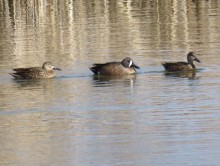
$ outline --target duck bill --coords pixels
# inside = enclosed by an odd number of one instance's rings
[[[55,70],[57,70],[61,71],[61,69],[56,67],[52,68]]]
[[[132,67],[138,69],[140,69],[140,67],[139,67],[133,63],[131,66]]]
[[[194,60],[198,62],[199,64],[201,62],[196,56]]]

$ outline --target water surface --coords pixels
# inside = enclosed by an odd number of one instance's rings
[[[0,7],[0,103],[0,155],[1,165],[103,165],[153,165],[194,165],[219,165],[220,159],[220,112],[220,98],[219,94],[220,86],[220,66],[218,60],[220,53],[220,5],[217,0],[209,1],[155,1],[151,0],[143,1],[55,1],[12,1],[0,0]],[[99,77],[93,76],[89,68],[93,63],[101,63],[111,61],[120,61],[127,56],[132,58],[137,65],[141,67],[137,74],[123,77]],[[48,59],[62,69],[54,79],[32,80],[14,80],[9,74],[12,68],[21,67],[40,66]],[[186,61],[186,54],[190,51],[196,52],[202,63],[196,65],[199,69],[194,73],[165,73],[161,61]]]

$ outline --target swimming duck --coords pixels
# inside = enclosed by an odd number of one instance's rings
[[[187,55],[187,62],[163,62],[162,65],[164,66],[165,70],[170,72],[181,71],[191,71],[196,69],[195,65],[194,65],[193,61],[196,61],[200,63],[201,62],[196,56],[194,52],[189,52]]]
[[[121,61],[123,62],[110,62],[102,64],[94,64],[92,65],[94,66],[89,69],[96,75],[112,75],[110,76],[119,75],[127,75],[136,73],[135,67],[137,69],[139,69],[140,68],[136,65],[134,63],[132,59],[128,57],[125,58]]]
[[[18,68],[12,69],[16,72],[12,73],[8,73],[10,74],[16,79],[35,79],[48,78],[52,78],[56,76],[55,72],[52,70],[61,70],[61,69],[56,67],[49,61],[45,62],[44,62],[42,67],[36,67],[22,68]]]

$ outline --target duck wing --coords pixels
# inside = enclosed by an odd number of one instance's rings
[[[162,64],[164,67],[166,71],[183,71],[186,67],[188,64],[187,62],[163,62]]]
[[[102,64],[98,63],[92,65],[94,66],[89,69],[95,74],[99,74],[100,71],[104,70],[108,69],[107,70],[111,68],[112,67],[113,67],[118,64],[121,64],[118,62],[110,62]]]
[[[39,67],[32,67],[28,68],[16,68],[12,70],[16,72],[12,73],[10,73],[14,78],[19,79],[28,79],[35,78],[36,75],[42,75],[43,73],[43,69]]]

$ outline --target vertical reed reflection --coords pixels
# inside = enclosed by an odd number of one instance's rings
[[[0,58],[9,59],[16,59],[16,65],[23,65],[40,63],[47,59],[55,59],[56,61],[69,63],[74,60],[77,61],[79,58],[97,55],[100,59],[104,56],[116,56],[120,57],[124,54],[136,50],[152,50],[164,48],[165,50],[181,48],[185,50],[189,50],[198,43],[201,43],[201,47],[205,46],[212,47],[210,43],[216,42],[217,38],[214,32],[218,32],[219,16],[218,11],[219,5],[218,1],[192,1],[188,0],[180,1],[154,1],[150,0],[146,1],[138,0],[140,1],[70,1],[66,0],[62,1],[54,0],[55,1],[33,0],[29,1],[15,0],[10,1],[6,0],[0,0],[0,29],[2,33],[0,40],[3,44],[3,53],[1,53]],[[8,42],[4,42],[7,38]]]

